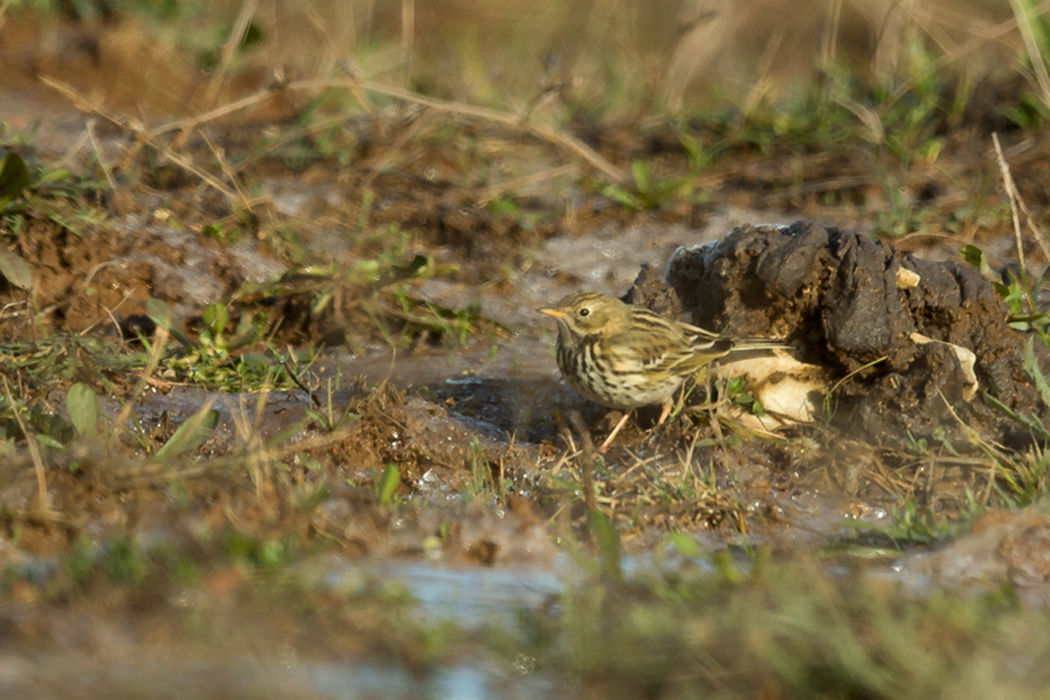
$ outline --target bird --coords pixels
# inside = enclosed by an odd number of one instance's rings
[[[647,405],[663,405],[657,425],[662,424],[671,412],[674,395],[688,377],[694,376],[713,362],[738,353],[791,347],[782,341],[754,338],[735,338],[716,334],[698,327],[666,319],[643,307],[628,304],[603,293],[585,290],[572,293],[560,300],[554,307],[537,309],[541,313],[554,318],[558,325],[557,363],[564,379],[577,392],[586,398],[605,407],[625,411],[624,415],[598,449],[603,454],[634,410]]]

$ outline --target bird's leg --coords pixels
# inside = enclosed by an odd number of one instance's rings
[[[671,412],[673,405],[671,402],[668,402],[663,405],[661,413],[657,423],[658,426],[663,424]]]
[[[625,424],[633,411],[634,410],[629,410],[624,415],[604,441],[598,449],[599,453],[604,454],[609,445],[617,434]]]

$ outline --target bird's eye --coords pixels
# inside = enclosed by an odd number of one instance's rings
[[[588,316],[590,314],[590,310],[587,308],[582,308],[579,312],[579,316],[584,317]]]

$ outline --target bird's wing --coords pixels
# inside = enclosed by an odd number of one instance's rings
[[[765,350],[784,349],[794,347],[790,344],[776,339],[753,337],[739,337],[727,335],[720,335],[691,324],[680,323],[681,328],[687,334],[694,346],[703,346],[720,341],[730,341],[732,345],[731,351]]]
[[[719,339],[699,347],[695,344],[690,344],[689,339],[671,334],[666,335],[658,334],[646,336],[644,342],[638,342],[638,336],[625,333],[607,338],[603,344],[603,352],[608,358],[613,371],[619,373],[645,372],[660,377],[689,375],[729,352],[733,346],[731,340]]]
[[[709,331],[698,326],[680,322],[679,325],[686,334],[693,337],[711,340],[716,340],[722,338],[719,334]]]
[[[603,351],[609,360],[613,371],[620,373],[653,372],[657,374],[670,373],[687,357],[690,351],[685,342],[672,336],[665,336],[656,334],[648,335],[640,342],[637,331],[610,336],[603,343]]]

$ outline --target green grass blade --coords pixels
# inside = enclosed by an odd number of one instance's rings
[[[397,465],[389,462],[386,466],[378,484],[377,495],[378,503],[383,506],[391,505],[395,503],[395,498],[398,486],[400,485],[400,473]]]
[[[219,412],[211,408],[211,402],[180,425],[171,437],[157,452],[153,457],[152,462],[162,462],[167,461],[179,455],[197,448],[207,439],[218,425],[219,417]]]

